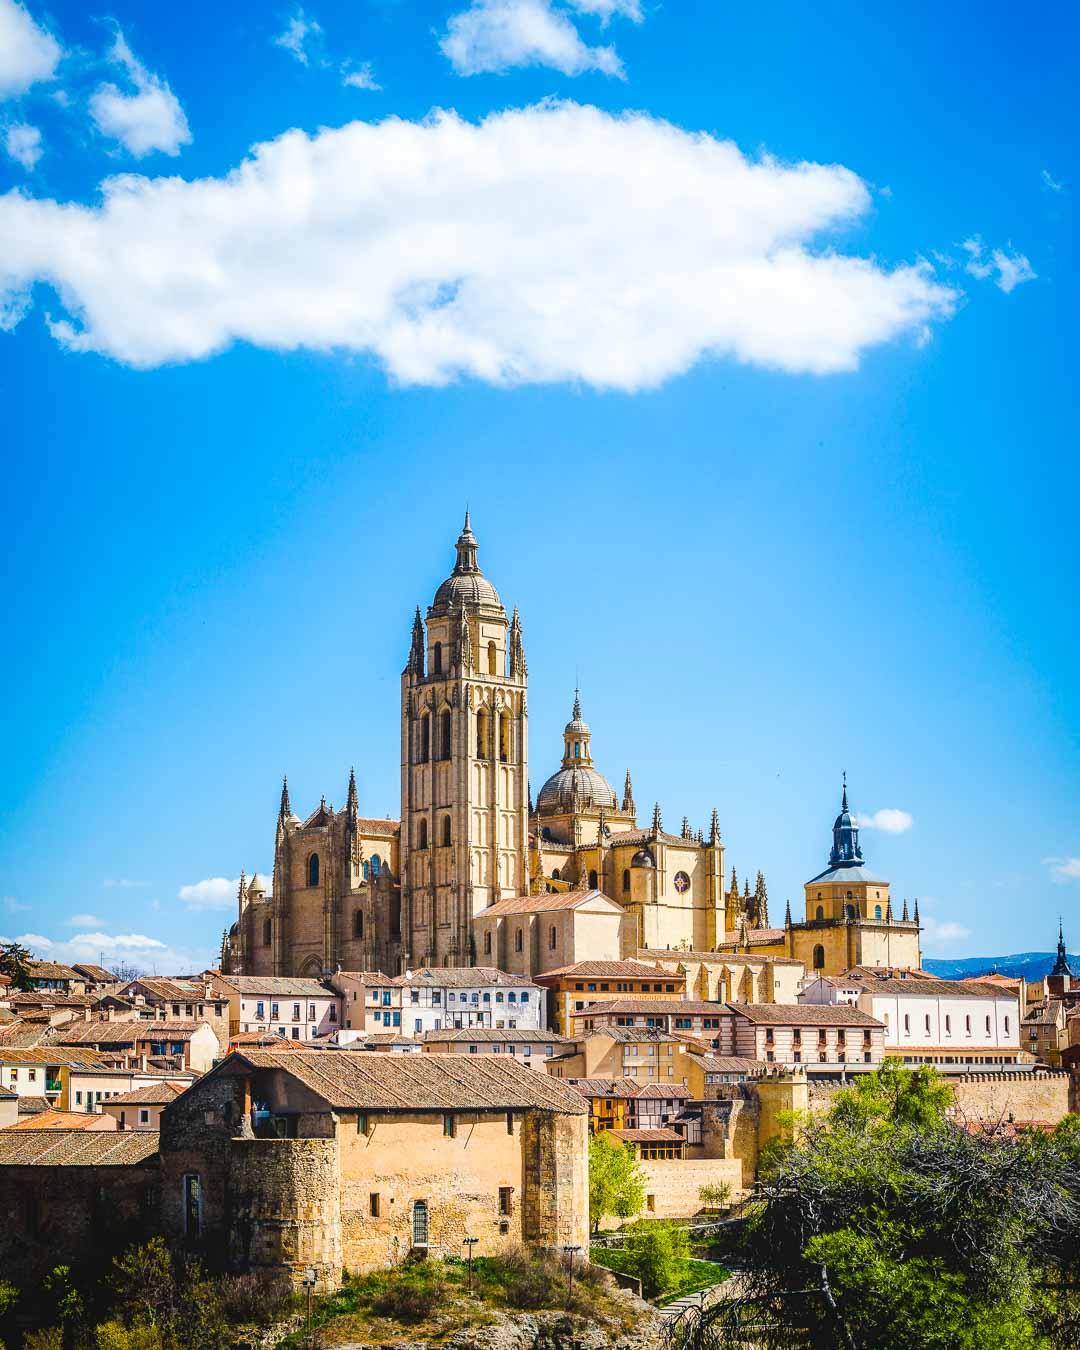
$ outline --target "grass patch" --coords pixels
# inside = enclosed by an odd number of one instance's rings
[[[684,1295],[707,1288],[726,1278],[730,1273],[727,1267],[719,1263],[707,1260],[691,1259],[675,1284],[655,1295],[653,1301],[662,1306]],[[630,1253],[620,1248],[592,1247],[590,1255],[592,1263],[621,1273],[634,1275],[638,1274]]]
[[[567,1271],[564,1262],[513,1250],[503,1256],[474,1258],[471,1281],[466,1262],[454,1259],[413,1262],[361,1276],[348,1277],[339,1292],[313,1300],[311,1327],[317,1346],[330,1346],[347,1341],[362,1341],[372,1344],[408,1339],[438,1345],[460,1330],[493,1324],[499,1313],[554,1311],[580,1323],[599,1324],[626,1332],[633,1320],[606,1270],[579,1261],[575,1264],[572,1297],[568,1297]],[[281,1343],[282,1350],[297,1350],[306,1344],[307,1328],[301,1328]]]

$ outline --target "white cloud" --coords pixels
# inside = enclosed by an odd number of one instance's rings
[[[546,103],[492,115],[478,125],[441,111],[419,123],[393,118],[307,134],[295,129],[260,147],[227,177],[197,180],[124,174],[105,181],[101,206],[65,204],[12,192],[0,197],[0,306],[6,298],[14,327],[37,280],[52,285],[68,315],[48,321],[55,338],[73,351],[97,351],[137,367],[204,358],[238,340],[273,349],[307,348],[372,353],[401,384],[441,385],[463,375],[499,384],[571,381],[631,391],[656,386],[706,357],[724,357],[781,371],[820,374],[854,370],[867,350],[900,337],[915,337],[953,312],[958,293],[938,283],[926,263],[894,267],[829,248],[822,240],[864,217],[871,197],[861,179],[843,166],[750,159],[734,145],[640,114],[617,116],[571,103]]]
[[[611,46],[590,47],[583,41],[574,24],[564,11],[554,9],[550,0],[474,0],[470,8],[450,17],[440,46],[458,75],[468,76],[483,73],[500,73],[514,67],[538,65],[550,67],[570,76],[596,71],[620,78],[624,77],[622,63]]]
[[[892,834],[900,834],[910,830],[914,822],[911,814],[904,810],[892,808],[882,808],[872,814],[856,816],[856,823],[861,828],[881,831]]]
[[[85,913],[73,915],[68,921],[69,926],[76,928],[95,928],[101,926],[102,920],[92,914]]]
[[[568,5],[578,12],[599,18],[605,24],[613,17],[619,16],[627,18],[636,23],[642,23],[643,17],[640,0],[567,0]]]
[[[289,20],[284,31],[273,39],[273,43],[287,51],[298,61],[305,66],[309,65],[312,53],[309,49],[321,37],[322,29],[317,21],[306,19],[303,8],[297,8]]]
[[[16,123],[7,127],[4,137],[4,147],[8,155],[25,169],[31,171],[43,154],[42,139],[39,128],[23,123]]]
[[[67,946],[74,948],[123,952],[144,951],[166,948],[166,944],[160,940],[138,933],[111,935],[96,931],[78,934],[69,940]]]
[[[1080,857],[1049,857],[1043,859],[1043,864],[1049,867],[1053,880],[1060,881],[1080,880]]]
[[[101,84],[90,99],[90,112],[99,130],[105,135],[119,140],[137,159],[157,150],[175,157],[182,146],[190,143],[192,139],[184,111],[167,83],[158,76],[147,71],[133,54],[122,33],[118,29],[109,58],[123,68],[136,93],[124,93],[112,83]]]
[[[24,933],[14,940],[33,952],[42,951],[49,951],[54,947],[54,943],[48,938],[42,935],[34,933]]]
[[[955,921],[939,922],[931,916],[920,913],[923,947],[935,947],[963,940],[971,936],[971,930]]]
[[[1006,295],[1024,282],[1036,279],[1037,275],[1026,256],[1017,252],[1009,245],[1009,251],[997,248],[987,252],[980,237],[976,235],[964,241],[962,246],[969,256],[964,270],[981,281],[992,277],[996,274],[995,283]]]
[[[53,36],[38,25],[24,6],[12,0],[0,0],[0,99],[16,96],[23,93],[35,83],[51,78],[62,54],[62,49]]]
[[[31,909],[30,905],[19,901],[13,896],[3,896],[3,905],[6,912],[11,913],[27,912]]]
[[[1041,179],[1045,188],[1054,193],[1059,194],[1064,191],[1064,183],[1055,179],[1046,168],[1041,170]]]
[[[214,877],[180,887],[178,897],[189,910],[200,910],[224,908],[232,908],[236,903],[239,884],[239,879],[231,880],[220,877]]]
[[[368,91],[381,91],[382,87],[375,79],[372,62],[361,62],[352,69],[347,62],[342,68],[342,82],[346,86]]]
[[[74,934],[69,940],[57,941],[40,934],[28,933],[16,939],[37,955],[60,962],[72,963],[101,962],[108,967],[121,961],[139,968],[171,973],[198,972],[217,962],[217,954],[210,949],[178,948],[158,939],[139,933],[110,934],[99,931]]]

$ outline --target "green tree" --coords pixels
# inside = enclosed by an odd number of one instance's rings
[[[26,991],[31,989],[30,967],[33,957],[29,950],[14,941],[0,943],[0,974],[8,975],[15,990]]]
[[[723,1209],[729,1205],[732,1197],[732,1188],[730,1183],[726,1182],[702,1185],[698,1191],[699,1202],[704,1210]]]
[[[641,1212],[645,1204],[644,1173],[637,1161],[632,1148],[610,1137],[609,1133],[603,1131],[591,1136],[589,1143],[589,1211],[593,1231],[597,1232],[604,1217],[630,1218]]]
[[[111,1282],[114,1312],[128,1325],[168,1327],[178,1302],[178,1294],[171,1255],[163,1237],[156,1236],[145,1243],[131,1246],[114,1260]]]
[[[644,1296],[650,1298],[676,1287],[685,1279],[689,1269],[690,1253],[689,1236],[685,1228],[668,1222],[639,1221],[628,1230],[624,1246],[624,1270],[640,1279]]]
[[[925,1130],[941,1128],[946,1123],[946,1113],[953,1101],[951,1089],[932,1066],[922,1065],[915,1069],[907,1069],[899,1058],[888,1057],[876,1072],[859,1076],[853,1086],[838,1093],[831,1115],[832,1124],[851,1130],[868,1130],[880,1125],[915,1127]]]

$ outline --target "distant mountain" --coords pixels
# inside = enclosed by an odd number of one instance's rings
[[[1050,973],[1056,959],[1056,952],[1027,952],[1012,955],[993,957],[977,957],[953,960],[924,958],[923,967],[931,973],[942,978],[957,979],[997,973],[1012,978],[1022,977],[1027,980],[1038,980]],[[1070,955],[1068,961],[1074,972],[1080,976],[1080,956]]]

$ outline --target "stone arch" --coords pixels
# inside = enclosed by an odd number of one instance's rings
[[[307,957],[300,967],[298,974],[299,978],[321,978],[324,972],[324,968],[322,958],[313,954]]]

